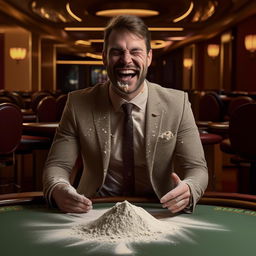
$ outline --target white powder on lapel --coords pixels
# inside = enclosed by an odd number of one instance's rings
[[[128,242],[138,242],[142,241],[146,242],[159,240],[163,240],[165,236],[169,234],[173,234],[178,227],[173,224],[158,220],[155,218],[142,208],[136,206],[132,204],[127,201],[122,202],[118,203],[105,213],[97,219],[93,221],[85,223],[81,223],[77,225],[72,228],[71,235],[87,241],[88,242],[119,242],[123,241]]]

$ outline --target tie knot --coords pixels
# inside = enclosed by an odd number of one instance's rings
[[[131,115],[132,110],[133,106],[133,104],[131,103],[126,103],[122,105],[123,110],[126,115]]]

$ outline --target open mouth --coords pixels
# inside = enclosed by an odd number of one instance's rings
[[[137,72],[136,70],[130,69],[117,69],[116,72],[117,76],[119,81],[126,82],[127,82],[132,79],[132,78],[136,76]]]

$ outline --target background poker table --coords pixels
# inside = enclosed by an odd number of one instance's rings
[[[36,192],[32,193],[24,193],[4,195],[0,195],[0,255],[7,256],[14,256],[18,255],[35,256],[67,255],[71,256],[82,255],[139,255],[146,256],[155,255],[159,256],[164,255],[194,255],[198,256],[225,255],[239,256],[256,255],[255,249],[256,239],[256,197],[251,195],[212,193],[206,194],[201,200],[193,214],[187,214],[171,215],[169,211],[162,208],[160,204],[145,198],[126,198],[131,202],[138,206],[142,207],[158,218],[163,219],[167,217],[177,223],[182,227],[182,231],[163,241],[159,241],[147,243],[137,242],[130,244],[127,251],[116,250],[117,246],[112,244],[108,246],[103,246],[99,243],[76,243],[68,236],[65,237],[65,232],[61,238],[59,238],[53,234],[60,234],[69,221],[74,216],[62,213],[55,209],[50,209],[46,206],[41,193]],[[124,200],[124,198],[102,198],[93,200],[94,209],[110,208],[117,202]]]

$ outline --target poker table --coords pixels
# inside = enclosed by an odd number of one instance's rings
[[[167,210],[162,208],[160,204],[147,198],[126,198],[135,205],[143,208],[154,216],[162,221],[167,219],[181,227],[176,232],[162,241],[144,242],[134,242],[124,246],[120,251],[120,245],[116,244],[102,244],[99,242],[89,243],[85,241],[76,241],[64,231],[73,223],[76,218],[80,218],[84,215],[62,213],[55,209],[48,208],[44,201],[40,192],[34,192],[32,193],[24,193],[4,195],[0,195],[0,254],[4,256],[24,255],[29,256],[44,256],[59,255],[63,256],[67,255],[71,256],[82,255],[137,255],[146,256],[155,255],[159,256],[164,255],[193,255],[198,256],[225,255],[240,256],[255,255],[256,215],[256,197],[251,195],[215,193],[207,193],[201,200],[197,206],[193,214],[184,214],[173,215]],[[124,200],[124,198],[102,198],[93,200],[94,211],[111,208],[115,203]]]

